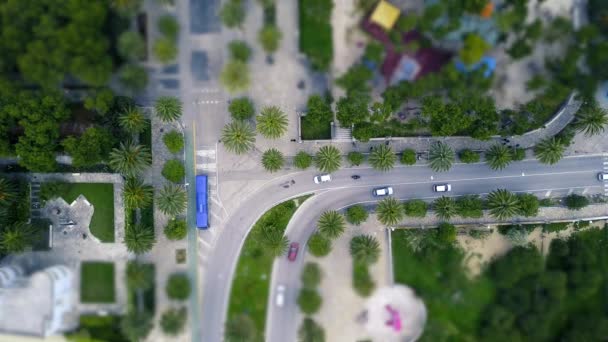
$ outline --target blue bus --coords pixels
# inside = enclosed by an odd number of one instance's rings
[[[202,229],[208,228],[208,209],[207,200],[208,196],[207,192],[208,184],[206,175],[196,175],[196,222],[197,228]]]

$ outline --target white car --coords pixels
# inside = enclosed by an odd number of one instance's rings
[[[608,180],[608,173],[603,172],[599,172],[597,176],[599,181],[603,181]]]
[[[278,285],[276,289],[277,294],[276,295],[276,304],[278,307],[282,307],[284,306],[285,298],[285,291],[286,289],[284,285]]]
[[[451,184],[437,184],[433,186],[434,191],[437,192],[450,192],[451,190]]]
[[[322,175],[318,175],[313,178],[314,182],[317,184],[328,182],[332,180],[331,175],[329,174],[320,174]]]
[[[393,188],[391,187],[384,187],[380,188],[377,188],[372,191],[373,195],[377,197],[379,197],[391,195],[393,194]]]

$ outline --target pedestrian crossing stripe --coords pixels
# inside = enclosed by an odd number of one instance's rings
[[[199,150],[195,153],[199,156],[204,157],[210,156],[208,157],[215,157],[216,151],[214,150]]]

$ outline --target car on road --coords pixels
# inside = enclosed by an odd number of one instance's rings
[[[379,188],[373,189],[372,194],[376,197],[381,197],[391,195],[393,194],[393,188],[391,187],[381,187],[383,188]]]
[[[276,289],[277,294],[276,295],[276,304],[278,307],[282,307],[284,306],[285,298],[285,291],[286,289],[284,285],[280,284],[279,284]]]
[[[608,180],[608,173],[604,172],[599,172],[597,176],[598,176],[598,180],[603,181]]]
[[[314,182],[317,184],[328,182],[329,182],[333,179],[332,178],[330,174],[320,174],[322,175],[318,175],[313,178]]]
[[[436,192],[450,192],[451,190],[451,184],[437,184],[433,186],[433,190]]]
[[[294,242],[290,244],[290,245],[288,253],[288,260],[291,261],[295,261],[295,260],[297,257],[298,252],[299,248],[299,243],[295,242]]]

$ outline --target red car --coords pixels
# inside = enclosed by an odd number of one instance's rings
[[[298,253],[299,247],[299,243],[295,242],[294,242],[290,244],[290,245],[288,253],[288,260],[291,261],[295,261],[296,258]]]

